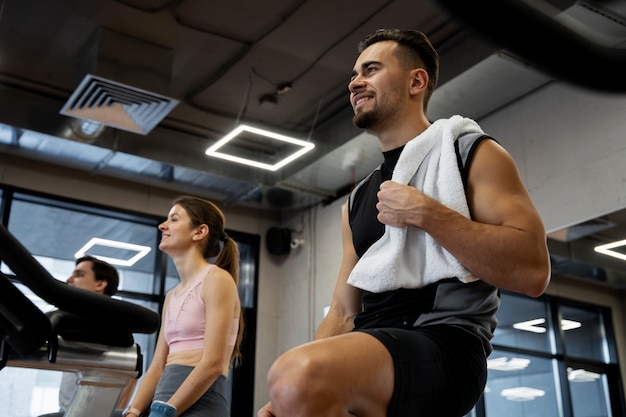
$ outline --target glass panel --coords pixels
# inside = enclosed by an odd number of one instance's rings
[[[58,371],[53,371],[13,367],[7,367],[2,369],[2,376],[0,379],[0,399],[1,407],[3,411],[2,415],[8,417],[15,417],[38,416],[42,414],[59,411],[58,402],[58,394],[62,373]]]
[[[572,402],[572,408],[574,417],[611,417],[608,391],[608,387],[606,375],[597,373],[581,368],[578,369],[568,368],[568,379]]]
[[[501,416],[532,417],[538,416],[545,417],[559,417],[559,403],[555,383],[556,377],[553,371],[556,361],[549,359],[498,350],[494,350],[488,360],[488,379],[484,395],[486,416]]]
[[[494,345],[529,349],[544,352],[550,352],[550,341],[548,329],[549,319],[549,313],[548,304],[542,300],[502,292],[501,296],[502,300],[501,305],[497,313],[498,325],[494,334],[492,341]]]
[[[570,357],[574,357],[597,360],[605,363],[609,363],[609,350],[607,345],[606,334],[601,314],[599,309],[592,307],[586,308],[563,305],[560,310],[562,318],[562,327],[566,354]]]
[[[53,276],[64,281],[71,274],[76,253],[81,252],[104,258],[116,266],[120,274],[120,283],[119,290],[128,290],[152,294],[154,290],[154,272],[157,230],[155,225],[148,225],[106,216],[82,212],[74,209],[56,207],[15,199],[12,205],[8,228],[19,241],[48,268]],[[127,248],[119,248],[121,244],[135,245]],[[148,251],[143,257],[139,258],[144,250]],[[138,258],[132,265],[124,265]]]
[[[15,133],[14,129],[10,126],[4,124],[0,124],[0,144],[10,145],[15,139],[14,137]]]

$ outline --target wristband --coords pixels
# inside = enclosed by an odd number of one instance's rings
[[[129,407],[127,410],[126,409],[122,415],[124,417],[125,417],[129,414],[132,413],[139,417],[141,416],[141,412],[137,409],[133,407]]]
[[[162,401],[156,400],[152,402],[150,409],[150,417],[175,417],[176,413],[176,408],[170,404]]]

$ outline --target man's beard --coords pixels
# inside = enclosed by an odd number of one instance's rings
[[[376,112],[372,111],[367,111],[365,112],[358,113],[353,116],[353,123],[355,127],[365,129],[369,129],[376,125],[379,121]]]

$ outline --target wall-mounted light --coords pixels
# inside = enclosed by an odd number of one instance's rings
[[[205,153],[210,156],[219,158],[246,165],[268,170],[275,171],[293,161],[313,149],[315,145],[310,142],[247,125],[241,124],[207,149]]]

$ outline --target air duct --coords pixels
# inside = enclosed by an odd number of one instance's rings
[[[79,67],[84,74],[84,78],[61,110],[61,114],[83,120],[88,120],[119,129],[146,135],[178,104],[178,100],[168,97],[170,85],[173,51],[136,38],[114,32],[100,27],[84,48]]]

